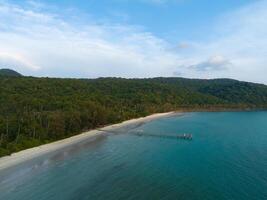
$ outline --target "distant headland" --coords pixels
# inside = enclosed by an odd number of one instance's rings
[[[2,68],[4,69],[0,69],[0,76],[4,76],[17,77],[22,77],[22,74],[21,74],[14,70],[6,68]]]

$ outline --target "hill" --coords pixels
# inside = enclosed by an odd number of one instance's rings
[[[0,69],[0,76],[7,76],[16,77],[20,77],[23,76],[19,73],[11,69]]]
[[[110,78],[88,79],[60,79],[44,78],[22,77],[8,77],[2,76],[0,79],[0,156],[49,142],[72,136],[86,130],[117,122],[158,112],[163,112],[177,110],[204,110],[241,109],[263,109],[267,108],[267,85],[244,82],[228,79],[203,80],[197,79],[171,78],[135,79]]]

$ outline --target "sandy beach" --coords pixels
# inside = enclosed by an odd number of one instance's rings
[[[33,148],[21,151],[13,154],[9,156],[7,156],[0,158],[0,170],[6,169],[10,167],[35,158],[54,151],[73,145],[85,140],[99,135],[104,134],[105,130],[107,132],[112,130],[118,128],[137,123],[150,121],[155,119],[172,115],[175,112],[169,112],[167,113],[159,113],[151,115],[146,117],[128,120],[117,124],[111,125],[101,128],[101,130],[97,129],[85,132],[75,136],[58,141]]]

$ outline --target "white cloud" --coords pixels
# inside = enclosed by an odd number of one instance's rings
[[[267,72],[267,0],[262,0],[249,5],[238,10],[224,15],[219,20],[218,19],[213,31],[209,34],[213,36],[213,39],[205,42],[196,42],[190,46],[192,46],[190,53],[184,54],[184,58],[180,65],[181,67],[177,71],[182,72],[183,75],[190,77],[210,78],[219,77],[227,77],[250,81],[267,83],[267,79],[265,75]],[[207,70],[201,70],[197,66],[196,71],[192,70],[192,65],[210,68],[212,59],[208,59],[213,55],[221,55],[215,59],[216,62],[219,57],[223,65],[216,64],[215,68],[219,66],[224,66],[224,67],[214,71],[214,68]],[[225,67],[225,63],[226,65],[229,67]]]
[[[212,71],[225,70],[232,65],[231,62],[222,56],[220,55],[216,55],[211,57],[207,60],[190,66],[188,66],[195,70],[203,72],[208,71]]]
[[[5,52],[0,52],[0,66],[11,68],[14,67],[18,69],[22,69],[22,71],[24,67],[25,68],[29,70],[36,70],[40,69],[40,67],[34,64],[29,61],[24,57],[20,55],[18,55],[14,53],[10,54]]]
[[[146,31],[140,27],[117,24],[101,24],[91,21],[85,24],[80,22],[77,16],[68,16],[77,18],[77,23],[66,21],[59,13],[49,12],[45,5],[35,5],[33,1],[25,6],[21,6],[8,3],[4,3],[0,1],[0,65],[13,66],[28,75],[71,77],[93,77],[106,76],[139,77],[170,76],[174,74],[198,78],[212,78],[225,77],[258,82],[267,82],[266,76],[267,72],[267,0],[259,1],[223,16],[219,19],[211,32],[206,33],[214,39],[203,42],[199,41],[187,41],[174,45]]]
[[[32,74],[42,76],[81,77],[115,76],[136,77],[158,76],[166,73],[166,69],[170,68],[175,65],[176,55],[165,50],[168,45],[165,41],[158,38],[147,32],[135,27],[118,25],[102,24],[101,25],[92,23],[81,25],[76,25],[63,20],[58,16],[54,14],[32,10],[16,5],[7,4],[2,3],[0,6],[0,51],[3,55],[7,55],[9,61],[14,58],[11,64],[17,62],[14,55],[20,55],[20,60],[26,60],[19,66],[27,68],[34,66],[38,66],[38,71],[33,71]],[[2,55],[0,60],[4,60]]]

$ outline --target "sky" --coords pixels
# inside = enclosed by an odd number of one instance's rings
[[[267,84],[267,0],[218,0],[214,1],[206,0],[56,0],[0,0],[0,68],[12,68],[27,76],[75,78],[119,77],[131,78],[166,77],[204,78],[230,78]]]

